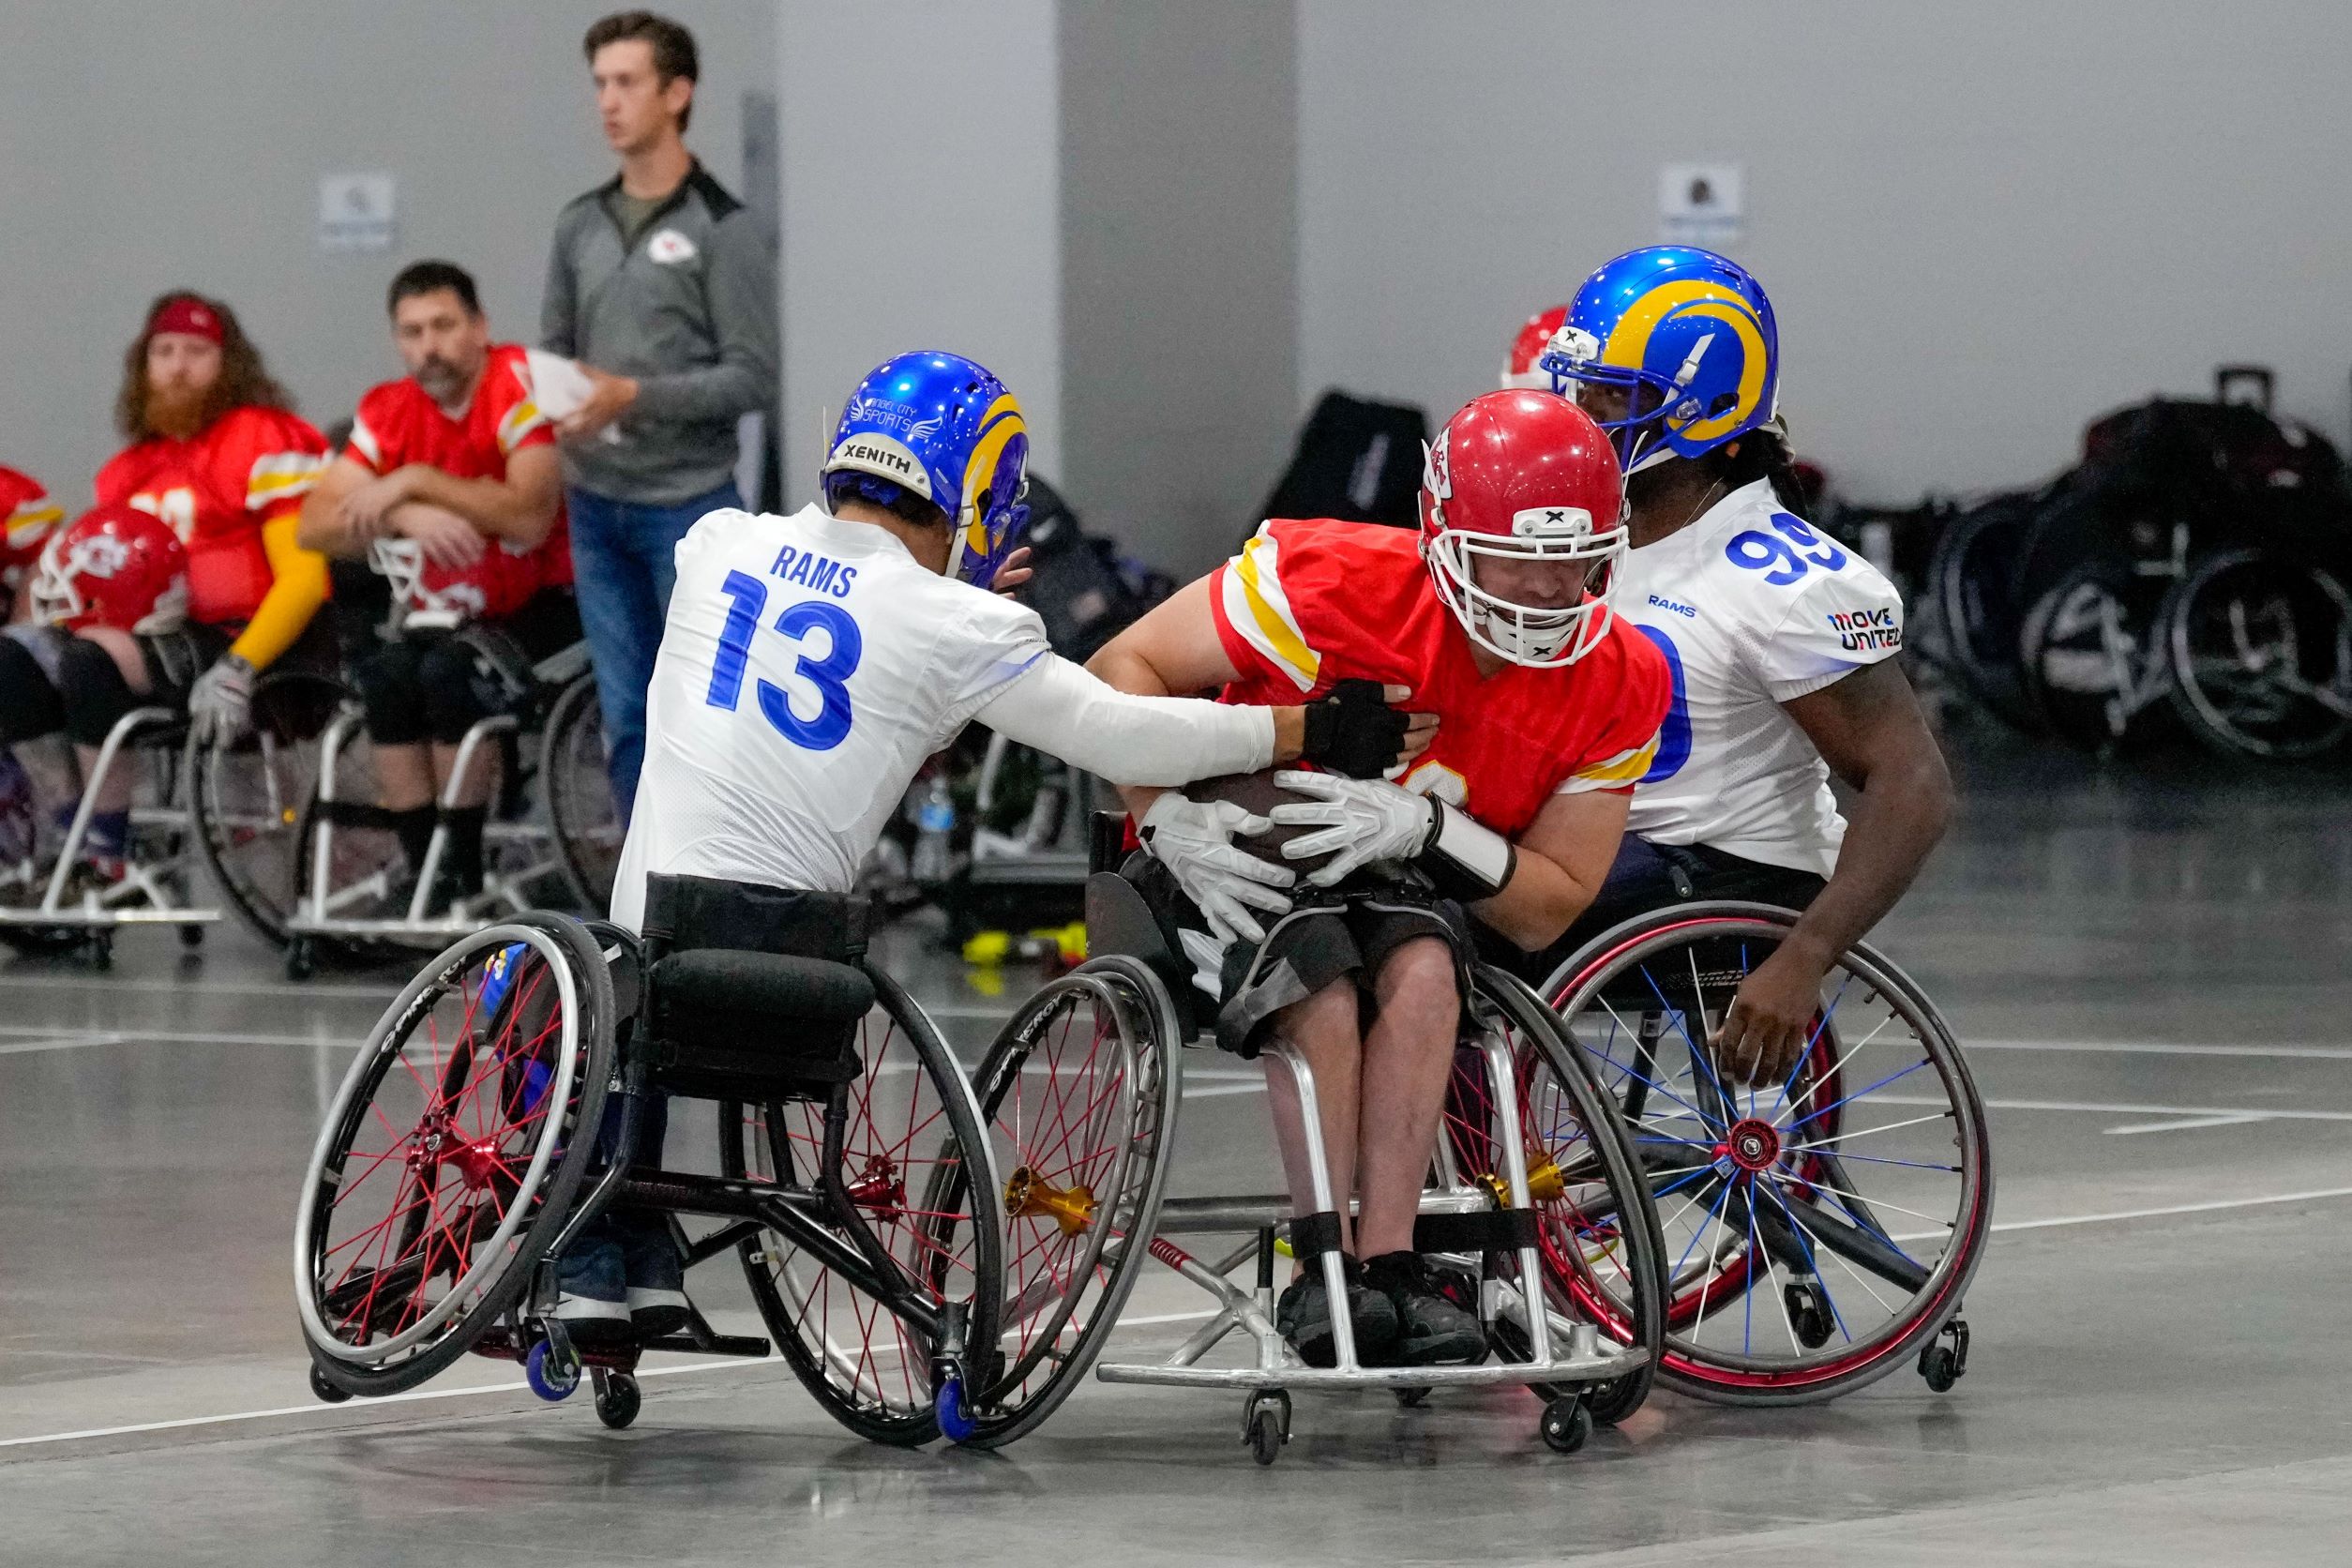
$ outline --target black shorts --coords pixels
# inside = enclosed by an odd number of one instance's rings
[[[1374,980],[1389,957],[1409,941],[1430,936],[1445,942],[1455,961],[1457,994],[1467,995],[1472,945],[1468,920],[1458,903],[1440,897],[1419,873],[1361,874],[1328,891],[1302,882],[1292,889],[1293,908],[1286,914],[1262,920],[1268,931],[1262,943],[1243,940],[1224,944],[1220,956],[1205,918],[1163,865],[1142,851],[1130,855],[1121,873],[1138,888],[1178,959],[1199,972],[1214,963],[1219,985],[1214,1029],[1219,1048],[1248,1059],[1259,1054],[1274,1014],[1352,974],[1356,982],[1364,1027],[1370,1027]]]
[[[1538,954],[1523,953],[1484,927],[1477,935],[1481,955],[1537,986],[1596,937],[1633,917],[1681,903],[1707,900],[1747,901],[1802,911],[1827,883],[1814,873],[1755,861],[1704,845],[1677,846],[1655,843],[1627,833],[1599,895],[1559,940]]]

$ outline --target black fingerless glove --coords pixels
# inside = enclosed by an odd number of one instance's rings
[[[1380,683],[1351,678],[1338,682],[1324,699],[1304,706],[1304,739],[1302,759],[1334,773],[1363,779],[1380,778],[1398,760],[1410,720],[1407,713],[1386,705]]]

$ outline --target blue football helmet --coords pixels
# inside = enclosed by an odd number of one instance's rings
[[[1625,417],[1603,421],[1629,475],[1674,459],[1695,459],[1772,419],[1777,401],[1777,331],[1772,308],[1761,286],[1743,267],[1715,253],[1693,247],[1656,246],[1628,251],[1603,265],[1581,285],[1539,366],[1551,375],[1554,391],[1573,398],[1578,382],[1625,387],[1629,396]]]
[[[922,351],[897,355],[865,376],[847,401],[820,476],[829,499],[852,481],[837,482],[836,475],[856,475],[855,489],[886,505],[903,490],[931,502],[949,515],[955,536],[948,573],[985,589],[1014,548],[1028,515],[1023,501],[1029,444],[1021,407],[996,375],[969,358],[942,352]]]

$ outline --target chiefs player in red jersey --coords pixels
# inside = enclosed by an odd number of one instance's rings
[[[108,624],[83,626],[58,647],[53,670],[45,670],[21,643],[0,643],[0,738],[18,738],[24,726],[63,712],[65,729],[88,756],[136,705],[185,703],[199,741],[234,736],[243,726],[255,674],[287,653],[309,625],[326,595],[325,563],[295,543],[296,513],[325,451],[320,432],[295,415],[232,312],[215,300],[185,291],[159,297],[127,354],[116,422],[131,444],[101,468],[93,486],[100,507],[127,505],[168,523],[186,549],[189,602],[185,624],[139,635]],[[99,782],[83,853],[103,873],[118,867],[128,826],[130,771],[120,769]]]
[[[1451,420],[1427,455],[1419,534],[1333,520],[1269,520],[1237,557],[1154,610],[1098,654],[1091,668],[1115,686],[1152,695],[1221,686],[1229,701],[1311,701],[1349,678],[1410,686],[1406,707],[1438,716],[1435,739],[1396,782],[1286,772],[1276,781],[1311,800],[1274,807],[1274,824],[1316,830],[1283,848],[1296,861],[1330,856],[1303,884],[1230,841],[1267,825],[1237,805],[1142,789],[1126,792],[1150,851],[1137,881],[1219,1003],[1219,1043],[1248,1055],[1270,1030],[1304,1056],[1317,1078],[1334,1190],[1361,1198],[1348,1267],[1357,1346],[1401,1364],[1475,1359],[1485,1348],[1475,1318],[1445,1301],[1410,1248],[1413,1222],[1454,1057],[1469,937],[1461,906],[1522,948],[1542,948],[1591,901],[1616,854],[1632,783],[1648,768],[1671,692],[1663,656],[1609,612],[1608,580],[1625,547],[1621,475],[1606,437],[1583,413],[1549,391],[1506,390],[1475,399]],[[1311,1364],[1332,1360],[1331,1311],[1319,1273],[1305,1274],[1282,1297],[1280,1326]],[[1285,1149],[1295,1200],[1312,1207],[1299,1151]],[[1283,1074],[1269,1084],[1289,1103]]]
[[[333,555],[369,557],[392,580],[402,635],[354,663],[379,775],[380,796],[413,867],[421,867],[461,739],[489,711],[476,668],[488,638],[498,638],[505,668],[522,669],[579,641],[553,431],[535,399],[527,350],[492,342],[472,276],[451,263],[427,260],[404,268],[387,292],[393,339],[409,374],[371,388],[361,400],[348,445],[329,467],[304,508],[300,539]],[[458,892],[480,890],[483,827],[495,766],[478,764],[460,787],[445,861]]]
[[[63,517],[62,508],[51,501],[44,488],[30,475],[0,464],[0,623],[23,622],[29,614],[29,601],[21,591],[43,547]]]

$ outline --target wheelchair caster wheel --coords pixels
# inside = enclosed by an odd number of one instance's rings
[[[1917,1369],[1932,1391],[1940,1394],[1949,1392],[1966,1372],[1970,1333],[1965,1320],[1954,1319],[1921,1349]]]
[[[1546,1405],[1539,1425],[1540,1435],[1548,1447],[1560,1454],[1574,1454],[1582,1448],[1591,1436],[1593,1425],[1591,1413],[1579,1398],[1564,1397],[1552,1400]]]
[[[205,936],[204,927],[199,925],[184,925],[178,927],[179,942],[183,948],[192,951],[202,948]]]
[[[1397,1405],[1402,1409],[1418,1409],[1425,1407],[1432,1392],[1428,1386],[1417,1387],[1400,1387],[1393,1390]]]
[[[1289,1439],[1291,1406],[1287,1392],[1280,1390],[1261,1390],[1252,1395],[1246,1409],[1244,1428],[1244,1441],[1251,1449],[1254,1459],[1260,1466],[1272,1466]]]
[[[532,1348],[525,1364],[526,1380],[533,1392],[545,1401],[561,1402],[577,1390],[580,1378],[581,1365],[574,1355],[556,1351],[550,1343],[542,1341]]]
[[[351,1393],[328,1381],[319,1368],[313,1364],[309,1372],[309,1385],[313,1395],[322,1402],[332,1405],[347,1402],[354,1397]]]
[[[1791,1281],[1784,1289],[1784,1299],[1788,1314],[1790,1326],[1798,1341],[1808,1350],[1817,1350],[1827,1345],[1836,1331],[1836,1324],[1817,1284],[1809,1280]]]
[[[309,981],[317,973],[317,957],[314,944],[308,938],[296,938],[289,943],[285,957],[285,972],[289,980],[296,982]]]
[[[595,1374],[595,1410],[599,1420],[606,1427],[615,1430],[625,1429],[634,1422],[641,1408],[641,1392],[637,1380],[629,1373],[599,1371]]]
[[[942,1380],[935,1391],[934,1410],[942,1435],[951,1442],[960,1444],[970,1440],[978,1430],[978,1421],[968,1404],[961,1378],[951,1376]]]

